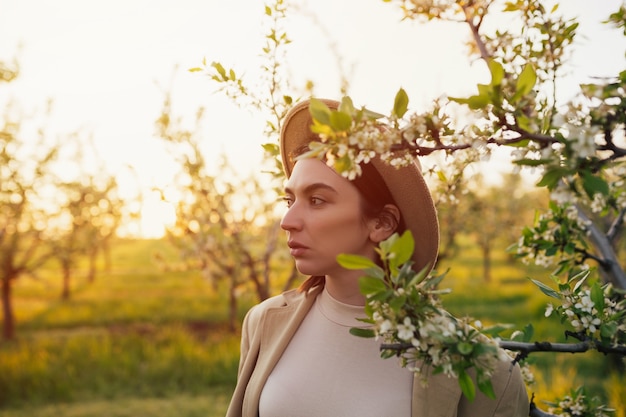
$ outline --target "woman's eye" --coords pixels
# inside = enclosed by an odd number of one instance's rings
[[[287,207],[290,207],[293,203],[293,198],[289,196],[285,196],[282,198],[285,203],[286,203]]]
[[[325,201],[320,198],[316,197],[311,197],[310,200],[311,204],[315,206],[325,203],[323,202]]]

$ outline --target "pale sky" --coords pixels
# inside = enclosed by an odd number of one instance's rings
[[[126,166],[132,166],[136,173],[134,179],[122,178],[122,186],[128,194],[139,188],[164,187],[172,181],[175,165],[154,133],[154,120],[159,114],[163,96],[159,86],[171,89],[174,96],[174,111],[192,119],[197,106],[204,106],[210,116],[205,123],[207,159],[217,161],[217,155],[223,151],[244,170],[254,171],[262,157],[261,143],[265,142],[262,117],[238,108],[222,95],[214,94],[215,86],[201,75],[188,73],[186,69],[200,65],[201,60],[218,61],[246,75],[251,85],[258,78],[263,34],[264,3],[257,0],[0,0],[0,59],[7,60],[17,57],[21,66],[21,75],[17,81],[0,89],[3,96],[7,90],[27,108],[41,107],[49,97],[54,100],[53,114],[54,126],[61,133],[81,129],[92,134],[99,155],[112,173],[128,172]],[[299,0],[300,12],[292,13],[287,31],[293,41],[286,65],[290,68],[294,85],[301,86],[307,78],[317,82],[317,96],[338,97],[339,77],[335,59],[330,51],[329,42],[335,42],[351,81],[350,94],[356,104],[387,112],[399,87],[407,89],[413,108],[424,107],[433,99],[445,93],[451,95],[474,93],[475,82],[486,82],[483,64],[470,66],[463,44],[468,36],[465,25],[434,23],[422,26],[410,21],[400,22],[401,14],[397,7],[379,0]],[[619,7],[623,0],[564,0],[561,9],[569,16],[581,18],[580,36],[573,62],[573,76],[564,84],[573,87],[591,75],[614,75],[625,68],[625,42],[618,32],[598,23]],[[165,208],[154,201],[150,204],[152,220],[144,225],[144,232],[159,235]],[[177,65],[178,69],[172,85],[172,74]]]

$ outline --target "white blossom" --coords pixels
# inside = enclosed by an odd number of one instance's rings
[[[592,301],[588,290],[586,291],[587,295],[582,296],[579,302],[574,305],[576,308],[585,312],[591,313],[594,306],[594,302]]]
[[[410,317],[405,317],[402,324],[397,325],[398,339],[405,341],[409,341],[413,339],[415,330],[416,330],[415,326],[411,322]]]
[[[546,306],[545,317],[547,317],[551,316],[554,310],[554,306],[550,303]]]

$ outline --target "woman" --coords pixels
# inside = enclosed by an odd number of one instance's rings
[[[238,381],[226,417],[340,416],[379,417],[403,416],[444,417],[528,416],[529,410],[528,397],[517,366],[503,360],[492,378],[496,399],[492,401],[480,393],[472,403],[463,398],[457,381],[442,374],[430,376],[426,387],[414,375],[395,361],[380,359],[379,341],[359,338],[349,334],[349,328],[364,325],[356,318],[364,316],[365,299],[357,288],[360,271],[342,269],[335,259],[339,253],[357,254],[376,260],[376,245],[396,232],[411,230],[415,240],[414,266],[417,270],[434,265],[438,249],[438,222],[433,202],[417,163],[397,170],[376,159],[362,166],[363,174],[351,182],[317,159],[294,160],[311,141],[320,140],[310,129],[309,101],[295,105],[286,117],[281,134],[281,154],[287,178],[285,192],[288,209],[280,225],[287,232],[290,251],[300,272],[310,277],[298,288],[267,300],[249,310],[243,324]],[[337,109],[339,102],[323,100],[329,108]]]

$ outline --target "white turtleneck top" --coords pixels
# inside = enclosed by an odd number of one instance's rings
[[[366,327],[356,317],[365,317],[364,308],[338,302],[325,289],[320,294],[267,380],[260,398],[259,417],[407,417],[411,415],[411,401],[413,374],[399,365],[397,359],[380,359],[379,342],[371,338],[360,338],[349,333],[350,327]]]

